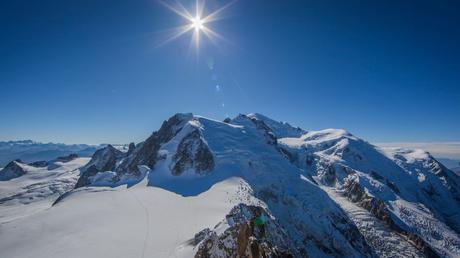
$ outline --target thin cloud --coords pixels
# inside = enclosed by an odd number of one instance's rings
[[[450,142],[396,142],[376,143],[372,143],[375,145],[381,147],[387,148],[392,147],[396,147],[418,149],[422,149],[430,152],[433,156],[447,158],[456,159],[460,159],[460,141],[452,141]]]

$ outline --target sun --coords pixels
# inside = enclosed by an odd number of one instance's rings
[[[191,19],[191,23],[190,26],[197,31],[199,31],[205,29],[204,23],[206,22],[200,17],[198,16],[196,17]]]
[[[173,40],[190,31],[192,32],[192,42],[195,46],[197,51],[199,47],[201,35],[204,35],[214,43],[216,43],[216,40],[226,40],[219,34],[206,25],[207,25],[214,21],[221,19],[221,15],[223,11],[231,5],[237,1],[233,0],[223,6],[204,16],[205,9],[204,4],[204,0],[195,0],[195,10],[187,10],[180,2],[176,1],[174,3],[176,4],[170,4],[169,1],[160,0],[159,2],[172,11],[186,20],[188,23],[175,29],[176,32],[163,43],[169,42]]]

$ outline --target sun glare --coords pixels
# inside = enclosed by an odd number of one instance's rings
[[[196,30],[203,30],[204,28],[204,21],[200,18],[202,17],[196,17],[191,19],[191,27],[195,29]]]
[[[192,42],[198,51],[200,40],[201,34],[205,35],[209,39],[215,43],[215,39],[223,40],[221,39],[225,39],[217,33],[206,25],[214,21],[219,20],[221,15],[222,11],[232,5],[236,0],[231,1],[225,5],[211,13],[207,15],[203,15],[205,10],[203,0],[195,0],[195,12],[187,10],[183,5],[176,1],[175,4],[169,4],[168,2],[159,0],[163,5],[178,15],[186,19],[189,23],[177,28],[175,33],[163,43],[166,43],[179,37],[187,32],[192,31]],[[192,15],[193,12],[196,15]]]

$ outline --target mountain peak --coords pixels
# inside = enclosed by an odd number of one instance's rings
[[[1,170],[0,171],[0,181],[7,181],[21,176],[27,173],[26,166],[25,164],[21,163],[21,161],[19,160],[14,160],[7,164],[7,166]]]
[[[271,133],[278,138],[293,137],[299,137],[307,132],[299,127],[292,127],[289,123],[276,121],[264,115],[257,113],[251,113],[247,115],[241,114],[235,118],[230,121],[236,124],[241,123],[245,120],[249,120],[256,121],[261,125],[259,126],[265,127],[270,130]]]

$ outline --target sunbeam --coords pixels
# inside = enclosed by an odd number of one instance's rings
[[[186,20],[188,24],[175,28],[175,33],[160,44],[163,45],[168,43],[180,37],[188,32],[192,32],[191,44],[193,44],[197,52],[200,45],[201,35],[205,35],[212,43],[216,44],[217,40],[226,41],[224,37],[207,26],[211,22],[221,19],[221,15],[223,11],[236,2],[236,0],[230,2],[221,7],[216,10],[205,16],[204,17],[205,9],[205,5],[203,0],[196,0],[195,3],[194,11],[187,10],[180,2],[176,1],[172,4],[164,1],[160,1],[161,4],[173,12]],[[192,15],[193,12],[196,15]]]

